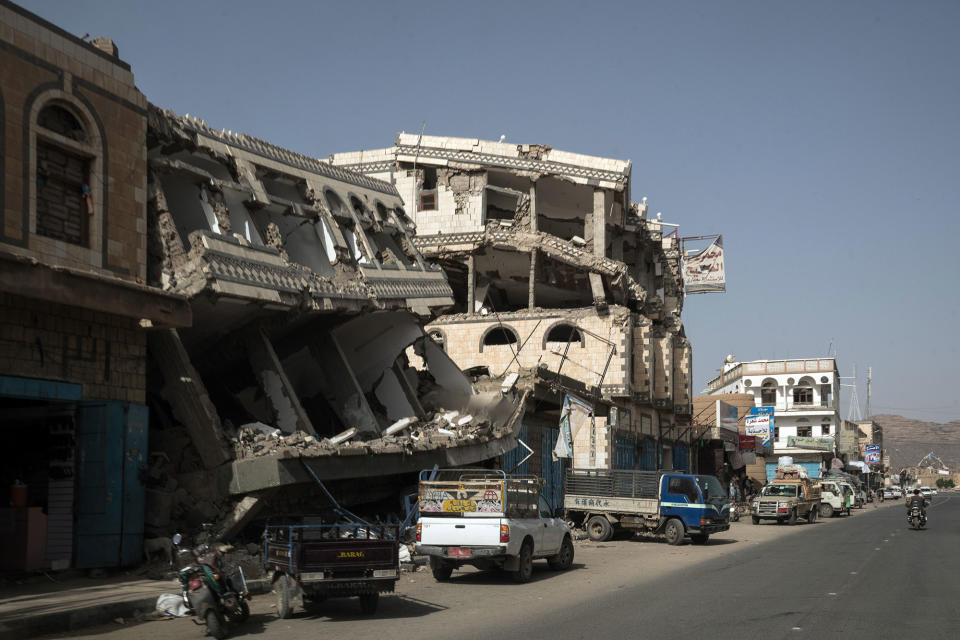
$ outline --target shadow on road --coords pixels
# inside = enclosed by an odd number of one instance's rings
[[[347,622],[373,619],[394,619],[419,617],[446,610],[444,606],[402,594],[382,594],[375,614],[363,614],[360,609],[359,599],[355,597],[334,598],[318,603],[307,603],[304,610],[297,610],[291,618],[305,620],[324,620],[330,622]],[[274,620],[280,619],[273,615]]]
[[[493,570],[471,571],[462,573],[455,571],[449,582],[467,584],[479,586],[492,586],[504,588],[508,588],[522,585],[516,585],[507,571],[494,569]],[[555,571],[551,569],[544,563],[534,563],[532,576],[530,583],[540,582],[585,567],[583,563],[574,562],[567,571]]]
[[[256,635],[264,633],[266,629],[265,625],[271,621],[277,619],[275,615],[265,614],[251,614],[249,618],[243,623],[228,623],[227,627],[228,631],[229,637],[236,637],[244,635]]]

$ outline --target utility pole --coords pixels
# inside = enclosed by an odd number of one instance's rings
[[[871,412],[870,404],[871,398],[872,367],[868,367],[867,373],[866,400],[866,419],[870,420],[872,415]]]

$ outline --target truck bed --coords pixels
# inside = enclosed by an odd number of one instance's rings
[[[264,554],[266,569],[284,572],[304,580],[322,580],[328,582],[353,582],[368,580],[395,580],[399,578],[398,537],[398,527],[394,525],[377,525],[373,527],[362,525],[268,524],[264,536]]]
[[[565,494],[591,497],[645,499],[657,500],[659,496],[659,485],[661,473],[656,471],[609,470],[595,469],[568,469],[565,478]]]

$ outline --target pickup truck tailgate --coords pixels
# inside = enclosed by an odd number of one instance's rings
[[[422,517],[420,521],[421,527],[421,537],[420,544],[427,545],[452,546],[492,546],[500,544],[500,518],[439,517],[435,518]]]

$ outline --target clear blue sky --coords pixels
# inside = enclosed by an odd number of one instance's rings
[[[300,152],[322,157],[332,152],[389,146],[399,130],[416,131],[423,120],[430,134],[548,144],[565,150],[633,160],[633,200],[648,195],[651,210],[680,225],[682,235],[723,234],[727,251],[728,293],[688,297],[683,318],[694,347],[695,392],[702,390],[728,352],[742,360],[826,355],[831,341],[838,349],[842,376],[858,365],[862,404],[864,368],[873,366],[873,410],[932,420],[960,419],[958,317],[960,165],[960,2],[630,2],[619,4],[575,2],[233,2],[34,0],[23,5],[74,34],[112,37],[132,67],[139,87],[154,104],[205,118],[212,126],[245,132]]]

